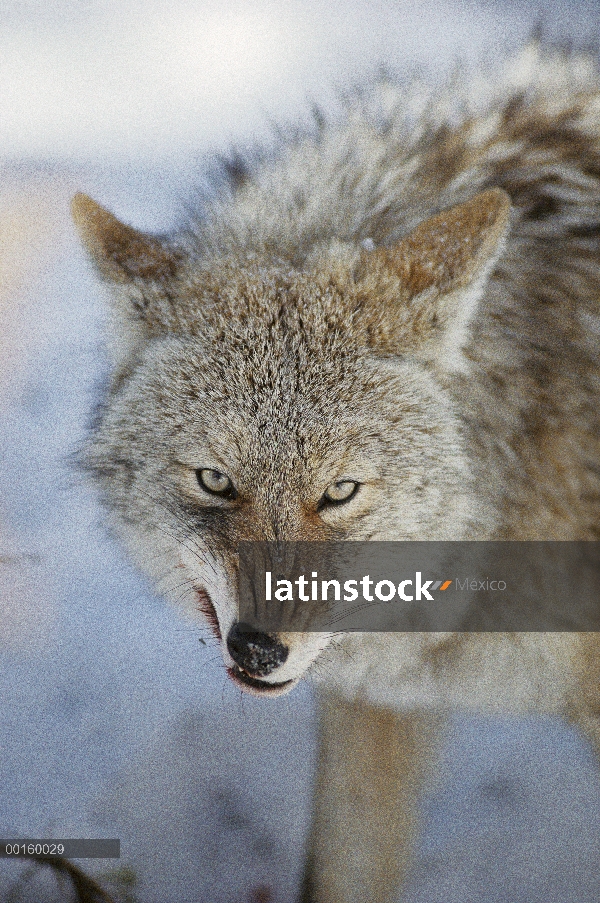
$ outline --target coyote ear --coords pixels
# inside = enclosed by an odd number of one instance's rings
[[[370,252],[365,263],[364,275],[370,286],[369,294],[378,289],[387,304],[374,338],[376,344],[387,346],[385,351],[391,351],[390,342],[395,343],[395,351],[403,348],[419,357],[436,363],[445,369],[455,370],[464,368],[462,349],[466,342],[469,326],[490,274],[500,255],[508,229],[511,205],[508,195],[500,189],[492,189],[480,193],[470,200],[432,217],[421,224],[411,233],[394,246]]]
[[[163,286],[176,278],[184,257],[183,252],[170,246],[165,240],[136,230],[122,223],[108,211],[84,194],[78,193],[72,201],[72,215],[83,243],[101,273],[112,288],[111,314],[113,339],[111,346],[112,357],[118,372],[128,362],[135,350],[150,338],[166,331],[174,315],[161,290]]]
[[[175,276],[177,271],[178,255],[162,240],[154,236],[140,232],[122,223],[108,211],[85,194],[77,193],[73,199],[71,208],[74,221],[84,245],[101,272],[108,279],[117,283],[129,283],[137,281],[160,281]]]

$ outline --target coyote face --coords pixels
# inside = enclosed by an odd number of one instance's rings
[[[161,591],[207,621],[220,641],[230,678],[250,693],[275,695],[292,689],[331,639],[328,633],[265,635],[238,623],[238,545],[242,541],[396,540],[462,538],[478,523],[468,465],[448,383],[449,371],[461,368],[460,342],[506,229],[509,205],[503,192],[491,191],[432,219],[395,247],[377,252],[338,244],[320,250],[301,268],[284,267],[261,259],[198,260],[156,238],[137,234],[85,197],[76,198],[74,211],[85,240],[100,267],[117,287],[116,316],[118,335],[114,384],[86,452],[86,462],[99,480],[114,524],[142,568],[156,580]],[[451,239],[457,258],[448,254]]]

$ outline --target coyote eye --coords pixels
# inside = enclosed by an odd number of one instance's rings
[[[200,468],[196,470],[196,476],[200,487],[210,494],[220,496],[227,499],[236,499],[237,493],[229,477],[225,474],[213,469],[205,468]]]
[[[351,500],[356,494],[360,486],[359,482],[344,480],[331,484],[325,492],[319,503],[319,509],[329,505],[337,505],[345,503]]]

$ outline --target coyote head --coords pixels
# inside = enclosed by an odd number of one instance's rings
[[[155,579],[159,590],[208,622],[220,641],[230,678],[250,693],[277,695],[293,687],[331,640],[327,633],[269,635],[248,629],[238,618],[238,546],[241,540],[291,541],[457,539],[467,536],[477,518],[456,393],[457,381],[468,379],[467,332],[505,236],[511,204],[501,190],[490,190],[427,220],[394,246],[375,248],[336,242],[316,246],[300,267],[277,257],[277,247],[251,253],[230,247],[204,254],[191,237],[175,241],[134,231],[82,194],[73,201],[74,216],[84,242],[111,290],[114,375],[85,452],[86,462],[98,481],[113,523],[141,568]]]

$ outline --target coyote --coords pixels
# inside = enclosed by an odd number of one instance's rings
[[[263,153],[231,158],[222,187],[203,201],[202,213],[175,237],[137,232],[84,195],[74,197],[73,215],[84,243],[111,292],[113,376],[83,455],[98,484],[111,522],[138,564],[165,593],[210,626],[220,643],[227,675],[242,690],[264,698],[287,692],[309,674],[319,685],[321,744],[304,897],[322,903],[396,900],[416,832],[415,800],[435,765],[445,714],[457,710],[562,712],[600,747],[600,658],[594,633],[380,633],[268,635],[238,624],[238,548],[240,541],[415,540],[598,540],[600,528],[600,85],[592,57],[532,45],[494,77],[470,74],[440,90],[384,77],[345,98],[337,115],[316,114],[313,126]]]

